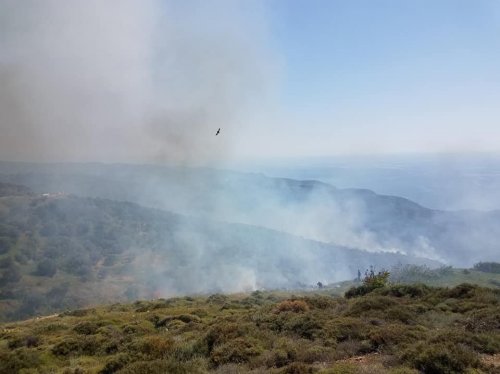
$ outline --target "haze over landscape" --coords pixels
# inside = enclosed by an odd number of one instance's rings
[[[0,363],[0,371],[16,373],[28,368],[68,373],[196,372],[193,367],[229,373],[245,372],[225,365],[244,365],[251,372],[310,372],[292,369],[297,356],[279,345],[274,338],[252,335],[251,343],[241,341],[246,334],[221,326],[227,338],[213,338],[216,321],[236,323],[234,309],[258,313],[247,317],[252,329],[264,326],[284,339],[316,341],[314,358],[298,360],[315,372],[332,362],[366,354],[406,352],[407,344],[379,335],[390,331],[383,306],[368,320],[358,301],[326,302],[327,297],[361,298],[398,309],[389,297],[401,297],[410,319],[398,314],[398,324],[425,326],[415,334],[421,344],[437,344],[430,330],[460,326],[482,341],[470,349],[477,354],[499,355],[499,323],[486,318],[499,310],[500,217],[500,3],[492,0],[352,1],[108,0],[0,0],[0,323],[118,302],[136,302],[120,309],[131,322],[118,328],[132,332],[127,339],[104,330],[106,315],[119,309],[61,314],[58,318],[88,317],[99,326],[76,333],[117,338],[116,348],[101,348],[94,363],[67,360],[89,353],[75,342],[66,344],[60,336],[44,337],[41,344],[51,352],[48,359],[23,359],[31,343],[9,326],[0,335]],[[181,340],[154,348],[138,348],[129,339],[133,334],[153,334],[160,340],[174,331],[190,347],[170,349]],[[434,369],[404,355],[380,364],[385,368],[401,365],[426,373],[463,372]],[[138,323],[135,313],[171,307],[178,317],[152,315]],[[222,361],[216,350],[242,346],[246,354],[232,353]],[[127,365],[155,360],[161,369],[140,370]],[[482,357],[463,365],[487,371]],[[470,297],[476,307],[448,300]],[[318,354],[320,350],[335,349],[334,359]],[[476,283],[437,291],[428,287],[451,287],[463,282]],[[312,313],[295,324],[295,313]],[[292,290],[305,295],[303,300],[286,294]],[[219,293],[244,293],[233,300]],[[334,313],[347,321],[328,321]],[[171,298],[163,303],[136,301]],[[451,356],[470,357],[447,348]],[[275,321],[283,311],[290,320]],[[191,336],[208,333],[194,343]],[[124,351],[138,355],[123,359]],[[172,369],[180,361],[185,368]]]

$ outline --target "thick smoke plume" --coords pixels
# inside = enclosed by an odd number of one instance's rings
[[[235,127],[244,125],[243,114],[257,104],[256,97],[265,98],[271,83],[272,60],[266,46],[265,16],[257,2],[246,5],[241,2],[222,1],[210,2],[199,1],[113,0],[25,1],[1,0],[0,8],[0,159],[11,160],[198,163],[220,158],[230,151],[229,143]],[[225,137],[214,138],[214,133],[219,126],[224,129]]]

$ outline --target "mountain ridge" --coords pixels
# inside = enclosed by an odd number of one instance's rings
[[[250,174],[209,169],[191,169],[155,166],[91,164],[14,164],[0,162],[0,180],[27,185],[38,193],[61,190],[79,195],[134,202],[141,205],[204,218],[261,226],[318,241],[374,251],[396,251],[421,257],[427,257],[456,266],[467,267],[478,261],[487,260],[494,261],[498,259],[498,243],[500,239],[500,211],[449,211],[430,209],[404,198],[380,194],[364,189],[340,189],[318,181],[298,181],[287,178],[272,178],[259,174]]]

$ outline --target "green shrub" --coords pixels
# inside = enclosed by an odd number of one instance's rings
[[[409,285],[405,284],[399,284],[395,285],[392,285],[381,291],[380,294],[389,296],[400,297],[408,297],[412,298],[421,297],[430,293],[432,290],[430,287],[423,284],[413,284]]]
[[[264,365],[268,368],[280,368],[285,366],[289,364],[294,361],[293,357],[287,351],[283,349],[272,349],[274,350],[264,352],[261,358]]]
[[[362,296],[374,291],[374,288],[363,285],[356,287],[352,287],[347,291],[346,292],[344,296],[349,299],[350,298]]]
[[[425,265],[401,264],[395,266],[391,268],[390,275],[390,281],[397,283],[417,283],[439,278],[439,272],[431,269]]]
[[[361,286],[355,287],[350,288],[345,294],[345,298],[351,298],[365,295],[379,288],[387,287],[390,274],[388,271],[383,270],[377,273],[372,270],[369,274],[366,275]]]
[[[165,358],[173,349],[174,345],[174,341],[170,338],[163,337],[159,336],[148,336],[143,338],[136,340],[129,346],[131,350],[138,354],[143,355],[149,358],[158,359]]]
[[[98,338],[94,336],[85,336],[77,339],[71,338],[67,338],[54,345],[51,350],[54,355],[59,356],[65,356],[82,354],[87,355],[95,355],[102,352],[102,347],[106,340],[102,338]]]
[[[305,364],[301,363],[292,363],[282,370],[281,373],[286,374],[309,374],[314,372],[313,368]]]
[[[37,367],[40,363],[38,352],[23,348],[21,348],[11,352],[7,352],[0,349],[0,373],[17,373],[21,370],[27,368],[32,368]]]
[[[236,323],[220,321],[222,322],[216,324],[209,330],[204,339],[206,343],[208,348],[208,352],[211,352],[216,345],[220,345],[225,343],[236,338],[241,337],[245,335],[244,327]]]
[[[177,343],[174,347],[171,353],[171,357],[176,360],[184,362],[188,361],[192,359],[196,356],[204,355],[203,345],[196,341],[187,342]]]
[[[251,358],[259,355],[263,351],[252,342],[247,339],[241,338],[237,338],[215,347],[210,354],[210,358],[213,364],[217,366],[228,363],[243,363],[248,362]]]
[[[225,295],[219,294],[213,294],[208,297],[207,300],[208,303],[221,305],[225,303],[228,299],[229,298]]]
[[[491,307],[475,311],[471,313],[464,319],[463,324],[466,330],[472,332],[492,332],[500,330],[500,313],[498,307]]]
[[[349,310],[347,311],[347,315],[352,316],[359,316],[369,314],[374,311],[384,311],[391,307],[396,307],[400,305],[395,299],[385,296],[371,295],[366,297],[357,299],[350,306]]]
[[[283,326],[284,330],[292,332],[303,338],[312,340],[316,338],[320,335],[323,326],[320,321],[316,320],[313,316],[309,315],[298,314],[287,318]]]
[[[67,368],[61,373],[64,374],[85,374],[85,370],[80,367],[76,367],[74,368]],[[28,374],[27,372],[26,374]]]
[[[201,374],[206,373],[206,363],[201,358],[187,362],[180,362],[168,360],[138,361],[130,364],[117,372],[119,374],[196,374]]]
[[[369,327],[366,323],[359,319],[355,318],[348,317],[338,318],[333,320],[331,324],[331,332],[338,343],[349,340],[361,340],[365,339],[368,335],[369,331]]]
[[[40,343],[40,338],[37,336],[31,335],[27,335],[29,336],[21,336],[13,338],[8,341],[7,345],[9,349],[13,349],[22,347],[26,347],[30,348],[37,347]]]
[[[72,329],[79,334],[84,335],[91,335],[96,333],[99,327],[96,323],[88,321],[84,321],[79,323]]]
[[[379,288],[384,287],[387,285],[390,275],[389,271],[381,270],[376,275],[373,271],[365,277],[363,281],[363,285],[373,288]]]
[[[159,317],[154,320],[154,324],[156,328],[164,327],[171,322],[176,320],[181,321],[185,323],[200,323],[202,319],[198,316],[193,314],[194,315],[188,314],[181,314],[183,315],[170,316],[162,318],[159,318]]]
[[[402,359],[410,363],[415,368],[425,373],[434,374],[445,374],[464,373],[469,368],[478,367],[480,363],[478,355],[474,352],[462,345],[451,343],[435,343],[423,342],[410,349],[405,351],[402,356]]]
[[[127,364],[130,360],[129,356],[125,354],[119,354],[108,359],[105,364],[103,368],[97,373],[102,374],[112,374],[118,371],[127,365]]]
[[[461,299],[465,299],[474,297],[476,294],[476,292],[480,290],[479,286],[466,283],[463,283],[444,292],[444,296],[450,298]]]
[[[361,340],[353,340],[349,339],[341,342],[337,346],[335,352],[335,357],[338,361],[338,359],[343,359],[359,355],[363,351],[365,350]]]
[[[309,310],[309,306],[305,301],[301,300],[285,300],[278,304],[275,308],[275,312],[277,313],[288,312],[292,312],[296,313],[305,312]]]
[[[467,331],[463,331],[462,329],[451,328],[440,332],[437,336],[431,338],[431,342],[436,343],[444,343],[451,342],[454,344],[459,344],[467,347],[475,351],[482,353],[494,354],[500,352],[500,334],[472,333]]]
[[[374,328],[369,333],[369,338],[373,345],[378,348],[382,348],[392,350],[400,344],[406,345],[411,344],[417,341],[425,338],[425,330],[420,327],[411,327],[401,324],[394,323]]]
[[[35,274],[41,276],[52,277],[56,274],[57,270],[57,265],[53,260],[49,259],[44,259],[37,264],[37,268],[36,269]]]
[[[320,371],[319,374],[357,374],[359,373],[358,366],[354,364],[350,363],[340,362],[341,363],[336,363],[330,368],[323,370]]]
[[[336,299],[330,296],[326,296],[316,295],[314,296],[308,296],[303,298],[303,299],[309,307],[310,306],[315,309],[319,309],[323,310],[331,308],[332,308],[338,305],[337,304],[338,297],[336,301]]]
[[[398,306],[393,306],[389,308],[385,311],[385,318],[388,320],[395,320],[400,321],[406,324],[412,323],[417,319],[417,315],[406,306],[402,305],[396,305]]]
[[[330,361],[330,359],[333,355],[333,349],[325,347],[321,345],[315,345],[313,346],[305,347],[297,353],[297,360],[308,364],[312,364],[316,362],[325,362]]]
[[[483,272],[491,273],[500,274],[500,263],[496,262],[479,262],[472,267],[476,270]]]
[[[79,352],[81,348],[80,342],[78,340],[71,338],[69,338],[58,343],[52,347],[52,353],[57,356],[66,356],[71,354],[75,354]]]
[[[72,310],[64,312],[60,315],[64,316],[67,316],[82,317],[86,316],[95,312],[95,309],[75,309],[77,310]]]

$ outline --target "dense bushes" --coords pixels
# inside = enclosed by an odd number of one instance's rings
[[[91,335],[96,333],[99,327],[96,323],[89,321],[84,321],[79,323],[72,329],[79,334],[84,335]]]
[[[0,329],[0,372],[17,372],[24,368],[28,371],[74,373],[97,372],[101,374],[120,373],[248,373],[309,373],[391,373],[396,374],[469,372],[473,369],[491,371],[483,357],[500,353],[500,293],[494,290],[464,284],[450,289],[415,285],[378,287],[368,294],[351,299],[314,295],[296,297],[285,293],[201,298],[195,297],[137,302],[132,305],[116,304],[108,307],[70,312],[45,320],[23,322]]]
[[[474,269],[480,271],[490,273],[500,274],[500,263],[494,262],[478,262],[480,263],[476,263],[473,267]]]
[[[212,363],[217,366],[227,363],[243,363],[248,362],[251,358],[259,355],[263,351],[255,343],[244,338],[236,338],[214,347],[210,354],[210,358]]]
[[[305,301],[301,300],[285,300],[278,304],[275,309],[276,313],[288,312],[292,312],[296,313],[308,311],[309,310],[309,306],[308,305]]]
[[[0,373],[17,373],[24,369],[32,368],[37,367],[40,363],[40,359],[38,353],[32,350],[24,348],[21,348],[14,351],[4,351],[0,350]]]
[[[348,298],[365,295],[369,293],[378,288],[384,287],[387,285],[390,274],[388,271],[383,270],[377,273],[375,273],[372,269],[365,277],[362,285],[358,287],[354,287],[348,290],[344,295]]]
[[[381,291],[382,296],[383,295],[399,297],[410,297],[412,298],[425,296],[431,292],[431,288],[423,284],[395,284],[397,285],[392,285]]]
[[[57,265],[53,260],[49,259],[45,259],[41,261],[37,264],[37,268],[35,274],[41,276],[53,277],[56,274],[57,270]]]
[[[479,367],[480,363],[478,354],[462,345],[449,342],[445,343],[425,343],[420,343],[413,347],[405,351],[402,355],[402,359],[408,362],[417,369],[425,373],[434,374],[447,374],[464,373],[469,368]]]

